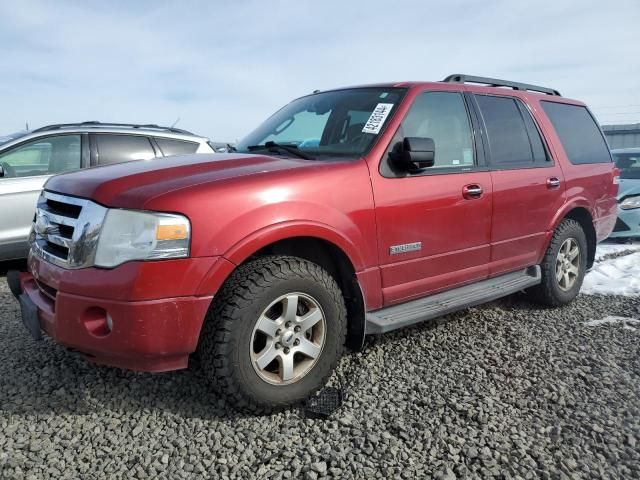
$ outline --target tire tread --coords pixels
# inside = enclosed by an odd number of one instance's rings
[[[555,287],[556,256],[558,250],[566,238],[571,235],[581,238],[584,244],[580,245],[581,249],[586,245],[586,238],[581,225],[576,221],[572,219],[564,219],[555,230],[551,240],[548,246],[541,264],[542,276],[542,280],[540,284],[529,290],[535,300],[542,304],[552,307],[558,307],[568,302],[559,297]],[[581,252],[581,268],[584,269],[585,252]],[[585,275],[582,272],[582,278],[579,279],[580,286]]]
[[[341,290],[332,276],[318,265],[298,257],[286,256],[265,256],[250,261],[240,266],[233,272],[216,297],[205,319],[198,351],[204,368],[205,374],[227,401],[240,409],[258,414],[270,413],[290,406],[291,402],[264,402],[244,390],[234,375],[231,351],[232,325],[239,320],[241,310],[248,307],[272,285],[277,282],[294,278],[311,279],[321,284],[333,299],[340,313],[339,318],[341,331],[337,332],[343,339],[346,335],[346,308]],[[331,353],[333,359],[328,373],[317,382],[317,387],[308,394],[311,395],[323,386],[334,369],[344,350],[344,342],[337,342],[337,349]]]

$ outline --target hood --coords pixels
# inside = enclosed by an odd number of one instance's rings
[[[262,173],[296,169],[317,166],[318,162],[292,158],[245,154],[193,154],[195,155],[177,156],[135,161],[81,170],[52,177],[45,185],[45,189],[56,192],[91,199],[106,206],[115,207],[142,208],[146,202],[159,195],[202,184],[222,181],[243,176],[254,176]]]
[[[640,179],[620,179],[619,183],[619,187],[618,200],[619,200],[630,195],[640,195]]]

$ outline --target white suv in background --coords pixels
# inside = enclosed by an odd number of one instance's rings
[[[198,153],[214,153],[214,148],[208,139],[177,128],[148,125],[84,122],[83,123],[50,125],[31,131],[25,131],[6,136],[0,136],[0,261],[26,257],[28,250],[27,240],[31,226],[38,196],[46,180],[52,175],[77,169],[136,160],[149,160],[160,157]]]

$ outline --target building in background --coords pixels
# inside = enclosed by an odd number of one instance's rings
[[[611,149],[627,148],[636,147],[640,147],[640,123],[635,124],[613,125],[603,125],[602,128]]]

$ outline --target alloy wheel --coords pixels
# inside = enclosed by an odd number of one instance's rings
[[[561,290],[568,291],[572,289],[578,279],[580,270],[580,248],[576,239],[572,238],[567,238],[562,244],[558,252],[556,263],[556,279]]]
[[[286,385],[298,381],[307,374],[319,359],[325,343],[326,327],[325,315],[318,301],[305,293],[293,292],[279,297],[268,306],[259,317],[253,329],[250,346],[252,365],[261,379],[273,385]]]

